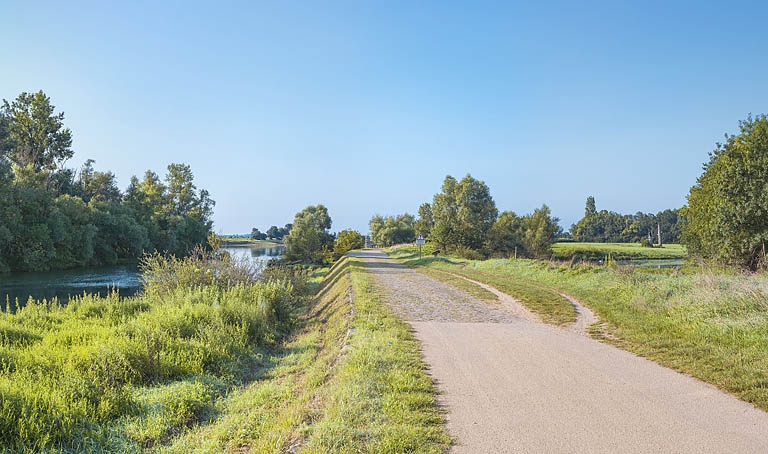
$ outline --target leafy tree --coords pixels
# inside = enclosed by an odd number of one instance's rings
[[[287,248],[286,256],[287,260],[314,263],[322,263],[330,252],[333,244],[334,237],[329,232],[332,222],[326,207],[321,205],[307,207],[296,214],[290,233],[285,239]]]
[[[279,229],[280,238],[283,239],[291,232],[293,225],[292,223],[287,223],[284,227]]]
[[[279,228],[278,227],[273,225],[266,232],[266,236],[271,239],[278,239],[276,240],[282,239],[282,235]]]
[[[432,208],[429,203],[424,203],[419,207],[418,214],[418,220],[414,224],[414,229],[417,234],[421,234],[425,238],[429,238],[434,222]]]
[[[377,215],[373,217],[369,223],[371,234],[371,238],[378,246],[390,246],[396,244],[409,243],[415,241],[414,217],[407,213],[401,214],[402,215],[384,217]]]
[[[267,238],[267,234],[262,232],[257,228],[253,228],[251,234],[251,238],[255,240],[266,240]]]
[[[431,206],[434,223],[431,232],[432,238],[444,248],[449,247],[462,247],[477,250],[483,247],[488,232],[496,219],[498,212],[487,185],[483,182],[468,175],[458,182],[452,176],[447,176],[444,181],[441,193],[435,195]]]
[[[550,210],[545,204],[540,208],[535,210],[533,214],[525,220],[525,233],[523,239],[523,243],[527,252],[530,256],[541,257],[545,257],[549,251],[551,246],[556,240],[560,229],[558,225],[558,219],[551,216]]]
[[[337,237],[334,243],[334,257],[337,259],[352,250],[363,248],[365,243],[362,235],[358,231],[352,230],[343,230],[338,233]]]
[[[42,90],[34,94],[23,92],[11,103],[3,99],[2,114],[3,119],[0,134],[6,136],[0,139],[0,155],[7,156],[17,167],[25,167],[30,166],[37,171],[46,170],[54,170],[64,162],[73,156],[71,130],[63,127],[64,113],[54,114],[55,107],[50,103],[50,99]]]
[[[438,244],[442,249],[446,249],[449,245],[453,246],[459,244],[458,222],[458,183],[454,177],[449,175],[445,177],[440,193],[434,195],[432,204],[433,224],[430,232],[432,240]]]
[[[625,215],[610,211],[603,210],[597,211],[594,197],[590,196],[587,200],[584,217],[571,227],[571,233],[574,240],[588,242],[640,242],[647,239],[650,230],[655,237],[658,227],[662,232],[663,243],[678,243],[680,239],[680,226],[685,222],[679,214],[679,210],[665,210],[655,214],[638,212],[633,215]]]
[[[766,243],[768,239],[768,122],[766,115],[739,121],[739,135],[727,135],[725,144],[718,143],[704,167],[704,172],[690,190],[687,206],[681,210],[688,222],[682,227],[682,238],[689,252],[707,258],[751,269],[766,268]]]
[[[497,219],[489,231],[487,237],[486,249],[490,254],[497,255],[504,257],[511,257],[517,249],[521,255],[525,254],[525,250],[523,240],[525,234],[526,222],[526,218],[518,216],[513,211],[505,211]]]

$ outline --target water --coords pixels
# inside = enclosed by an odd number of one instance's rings
[[[85,268],[58,271],[0,274],[0,306],[5,307],[6,298],[13,303],[18,297],[19,305],[24,305],[30,296],[37,300],[57,298],[62,302],[66,303],[71,297],[81,295],[85,293],[105,295],[113,289],[119,292],[120,296],[132,296],[142,289],[139,271],[136,267],[126,266],[107,266],[109,267]],[[222,248],[234,257],[246,257],[255,263],[268,261],[281,255],[285,251],[285,246],[266,247],[230,246]]]

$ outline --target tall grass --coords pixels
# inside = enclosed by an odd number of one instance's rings
[[[294,309],[305,300],[293,283],[302,280],[280,270],[267,270],[258,278],[252,271],[222,257],[205,253],[186,259],[151,257],[144,261],[146,291],[137,297],[121,299],[116,293],[103,297],[84,295],[62,305],[55,301],[32,301],[14,313],[0,313],[0,445],[9,450],[94,450],[131,451],[158,444],[188,427],[209,418],[215,410],[215,401],[259,371],[264,351],[292,326]]]

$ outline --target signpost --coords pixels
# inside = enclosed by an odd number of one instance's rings
[[[419,247],[419,261],[423,260],[422,259],[422,247],[426,242],[424,238],[421,233],[419,233],[416,239],[416,243]]]

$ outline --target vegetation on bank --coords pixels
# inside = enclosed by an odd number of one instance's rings
[[[681,216],[679,209],[668,209],[654,214],[640,212],[626,215],[606,210],[597,211],[595,197],[589,196],[586,201],[585,214],[577,223],[571,226],[569,233],[574,240],[581,242],[612,243],[642,243],[646,246],[657,244],[660,239],[662,245],[668,243],[680,243],[681,228],[685,223],[685,218]]]
[[[192,426],[205,423],[218,415],[217,403],[235,388],[260,376],[268,350],[295,325],[297,312],[305,305],[310,292],[305,277],[280,268],[266,269],[259,279],[251,266],[200,250],[185,259],[169,259],[156,255],[145,259],[145,293],[132,298],[85,296],[73,299],[65,306],[52,302],[28,302],[24,307],[0,313],[0,445],[11,450],[82,450],[133,451],[160,445]]]
[[[712,384],[768,412],[768,290],[768,277],[762,274],[746,275],[720,270],[700,269],[694,272],[646,270],[634,267],[575,265],[528,260],[443,260],[427,260],[424,266],[460,273],[467,272],[476,280],[488,283],[523,282],[542,287],[555,289],[575,297],[595,312],[601,320],[589,330],[592,336],[643,356]],[[391,254],[414,264],[414,247],[394,249]],[[501,290],[519,298],[527,304],[526,298],[516,294],[514,288],[499,286]]]
[[[590,261],[606,260],[608,258],[615,260],[646,260],[669,259],[685,259],[687,255],[686,248],[678,244],[665,244],[660,248],[643,247],[640,243],[590,243],[565,242],[552,244],[552,257],[559,260]]]
[[[169,452],[248,450],[252,452],[307,452],[312,453],[345,452],[395,453],[408,452],[443,452],[449,443],[435,399],[435,391],[431,378],[424,373],[418,345],[407,326],[391,314],[371,285],[359,260],[346,257],[336,263],[328,274],[303,327],[269,362],[272,366],[261,379],[239,390],[220,405],[220,415],[216,420],[173,441]]]
[[[64,113],[57,113],[49,98],[42,91],[33,94],[23,93],[12,102],[4,101],[0,111],[0,272],[15,271],[36,271],[112,264],[126,260],[138,260],[144,252],[163,251],[183,257],[194,245],[204,243],[211,230],[213,202],[206,190],[197,190],[190,166],[182,164],[170,164],[163,180],[154,172],[148,170],[141,181],[133,176],[125,193],[117,187],[114,173],[95,170],[89,158],[79,169],[65,168],[65,163],[74,156],[71,131],[63,125]]]

